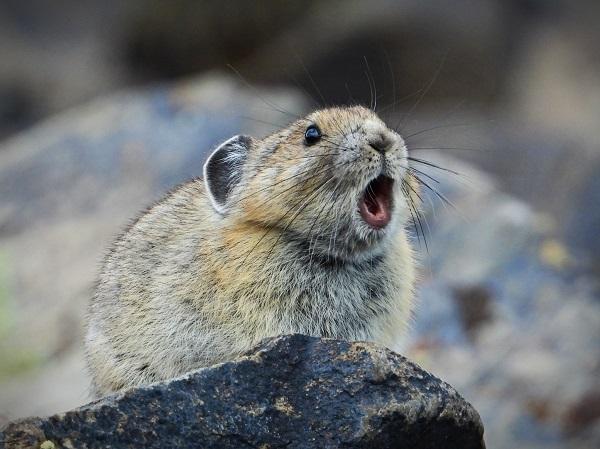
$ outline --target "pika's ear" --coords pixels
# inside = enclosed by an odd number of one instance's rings
[[[248,152],[253,143],[253,139],[248,136],[239,135],[231,138],[223,143],[210,155],[205,163],[203,173],[207,193],[215,210],[221,214],[227,213],[227,200],[232,190],[241,178],[243,166],[247,158]]]

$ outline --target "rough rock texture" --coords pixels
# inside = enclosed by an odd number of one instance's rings
[[[0,440],[10,449],[38,447],[48,440],[56,447],[97,448],[101,447],[188,448],[280,448],[425,448],[483,448],[483,429],[478,413],[454,389],[401,356],[372,344],[327,340],[298,335],[267,339],[254,352],[236,361],[201,370],[171,381],[131,390],[95,402],[75,410],[43,419],[31,418],[9,424]]]

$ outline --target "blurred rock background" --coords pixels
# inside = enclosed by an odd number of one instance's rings
[[[600,275],[600,96],[600,5],[597,1],[537,0],[431,0],[199,2],[188,0],[129,0],[125,2],[90,0],[4,0],[0,5],[0,326],[0,414],[3,419],[60,411],[87,402],[82,346],[82,318],[102,253],[130,217],[174,184],[199,173],[204,156],[215,143],[241,131],[259,136],[322,104],[375,103],[380,114],[403,133],[414,155],[460,172],[459,176],[424,166],[453,207],[431,194],[426,201],[426,243],[414,236],[422,258],[421,303],[403,352],[455,386],[482,414],[489,447],[598,447],[600,440],[600,319],[597,282]]]

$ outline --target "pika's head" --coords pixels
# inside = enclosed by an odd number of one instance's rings
[[[267,232],[275,233],[278,240],[298,245],[306,250],[304,254],[354,260],[378,253],[384,248],[386,239],[402,229],[413,210],[417,186],[409,170],[406,146],[401,136],[389,128],[372,110],[356,106],[318,110],[261,140],[245,136],[236,136],[223,143],[209,157],[204,168],[204,179],[209,197],[214,208],[226,220],[250,222],[264,227]]]

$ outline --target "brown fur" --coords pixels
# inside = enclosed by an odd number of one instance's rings
[[[202,179],[196,179],[182,185],[140,217],[114,245],[103,266],[87,320],[86,352],[96,394],[104,394],[128,387],[174,377],[191,370],[233,358],[266,337],[292,332],[354,340],[372,340],[393,348],[405,330],[412,309],[414,262],[405,227],[410,214],[401,187],[403,182],[415,183],[408,174],[404,141],[367,108],[355,107],[320,110],[261,140],[253,140],[243,167],[241,179],[227,198],[228,212],[220,214],[213,208]],[[393,219],[384,230],[372,231],[357,213],[357,198],[380,169],[382,159],[367,143],[378,133],[385,133],[394,142],[385,155],[387,175],[395,179]],[[309,124],[318,124],[323,133],[322,141],[309,147],[304,142],[304,131]]]

